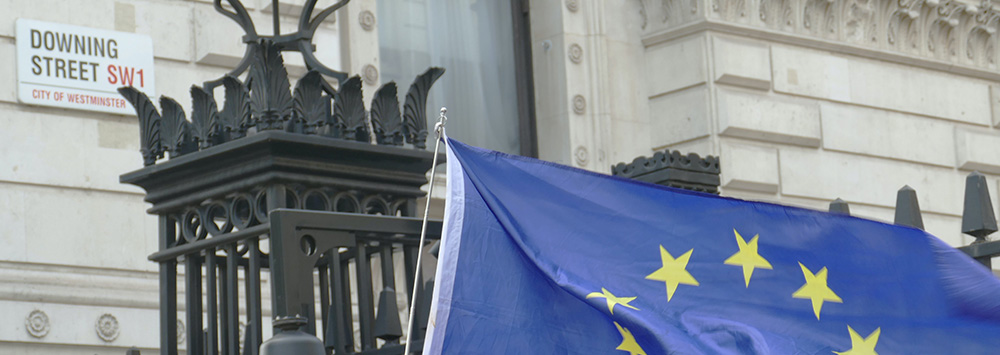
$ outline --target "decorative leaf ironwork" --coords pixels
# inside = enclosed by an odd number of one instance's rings
[[[160,140],[164,150],[169,152],[170,158],[174,158],[198,149],[194,142],[191,135],[191,124],[186,118],[183,108],[173,99],[163,95],[160,100],[160,105],[163,113],[161,120],[161,133]]]
[[[251,109],[259,130],[282,129],[285,121],[290,119],[292,111],[292,97],[290,91],[290,84],[279,48],[267,39],[262,39],[255,49],[254,60],[250,66],[249,83],[251,98]]]
[[[317,0],[304,0],[297,30],[292,33],[282,33],[279,28],[275,28],[272,36],[262,36],[258,34],[250,14],[239,0],[227,0],[230,10],[222,5],[222,0],[214,0],[214,6],[217,12],[231,19],[242,28],[245,33],[242,37],[245,44],[249,43],[239,64],[231,71],[227,75],[236,77],[242,75],[251,65],[254,60],[254,45],[263,38],[270,40],[276,46],[285,50],[292,50],[300,52],[307,67],[329,77],[336,78],[338,82],[342,82],[348,78],[346,73],[334,70],[323,64],[315,55],[316,48],[311,42],[324,20],[336,11],[346,5],[350,0],[340,0],[322,10],[313,17],[313,13],[316,9]],[[222,83],[222,78],[205,82],[205,89],[211,92]],[[277,25],[280,10],[274,9],[272,15]]]
[[[254,125],[254,123],[251,118],[250,99],[248,88],[241,81],[234,77],[226,75],[223,79],[223,84],[225,88],[225,100],[223,109],[220,113],[220,119],[222,123],[222,128],[229,133],[230,139],[234,139],[243,137],[248,129]]]
[[[361,76],[347,78],[346,73],[334,71],[323,65],[314,57],[315,46],[310,42],[319,23],[350,1],[340,0],[313,16],[317,0],[305,0],[297,31],[293,33],[281,33],[278,29],[273,36],[259,36],[241,0],[212,0],[216,10],[237,22],[247,34],[243,37],[247,47],[243,58],[236,68],[222,77],[191,88],[193,104],[190,117],[186,117],[183,108],[174,99],[161,97],[160,112],[146,95],[131,87],[118,89],[122,96],[132,103],[139,117],[144,165],[152,165],[167,153],[172,158],[254,134],[265,130],[284,130],[292,133],[321,135],[343,139],[398,146],[408,143],[417,149],[426,149],[428,126],[426,111],[427,97],[432,86],[444,73],[445,69],[433,67],[417,77],[408,90],[403,107],[400,107],[399,86],[394,82],[387,83],[377,90],[371,102],[371,110],[367,113],[363,100]],[[295,51],[302,53],[308,72],[292,89],[281,51]],[[225,103],[220,111],[213,94],[219,85],[225,85]],[[337,90],[326,81],[331,77],[338,79]],[[230,4],[232,12],[221,5],[224,1]],[[247,77],[243,81],[237,77],[245,73]]]
[[[200,87],[192,85],[191,92],[193,103],[193,109],[191,118],[193,137],[198,141],[200,148],[204,149],[219,143],[218,137],[221,132],[219,123],[217,106],[215,101],[211,94]]]
[[[366,114],[363,103],[362,90],[362,79],[358,76],[354,76],[343,83],[336,95],[334,102],[334,108],[333,119],[335,126],[341,125],[342,129],[340,130],[344,139],[369,142],[370,138],[365,119]]]
[[[403,141],[402,128],[402,120],[397,93],[397,86],[395,82],[389,82],[381,87],[375,94],[372,102],[370,115],[372,126],[378,143],[384,145],[402,145]]]
[[[143,93],[137,90],[133,86],[119,88],[118,92],[128,100],[133,106],[135,110],[139,121],[140,133],[140,149],[144,162],[146,166],[155,164],[156,160],[163,156],[163,148],[160,137],[161,131],[161,117],[151,100]]]
[[[407,143],[413,144],[415,148],[422,149],[426,148],[426,138],[428,134],[427,128],[426,109],[426,102],[429,91],[434,82],[443,75],[445,69],[437,67],[431,67],[422,74],[418,76],[408,90],[405,100],[403,118],[403,132]]]
[[[303,125],[303,133],[310,134],[315,133],[319,127],[327,122],[330,109],[330,101],[329,96],[323,95],[323,79],[321,74],[316,71],[309,71],[305,76],[298,81],[294,93],[294,110],[298,119],[302,121]]]

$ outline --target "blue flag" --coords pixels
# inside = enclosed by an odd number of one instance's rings
[[[980,264],[921,230],[811,210],[741,200],[657,186],[472,147],[448,139],[448,193],[444,233],[425,352],[431,354],[878,354],[984,354],[1000,352],[1000,282]]]

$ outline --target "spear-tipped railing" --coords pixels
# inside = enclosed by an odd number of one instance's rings
[[[991,259],[1000,255],[1000,241],[989,241],[988,236],[998,231],[997,222],[985,176],[978,172],[972,172],[967,176],[962,217],[961,232],[975,238],[970,245],[957,248],[988,268],[992,268]],[[924,229],[924,226],[916,191],[909,186],[903,186],[897,193],[894,224]],[[830,212],[850,215],[848,202],[838,198],[830,204]]]

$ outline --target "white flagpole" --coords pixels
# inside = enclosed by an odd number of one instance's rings
[[[440,145],[447,119],[446,115],[447,109],[442,107],[440,113],[439,120],[436,124],[434,129],[435,133],[435,147],[430,174],[429,185],[423,217],[416,265],[409,312],[407,324],[407,332],[405,342],[404,355],[411,355],[411,338],[412,334],[416,329],[413,324],[417,297],[418,286],[421,280],[422,258],[425,241],[430,203],[434,186],[435,175]]]

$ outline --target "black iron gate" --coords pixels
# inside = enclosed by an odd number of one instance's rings
[[[228,75],[193,88],[190,120],[176,100],[162,96],[159,110],[145,94],[129,87],[118,90],[134,105],[139,119],[141,151],[146,168],[122,175],[120,181],[144,188],[152,207],[147,211],[159,217],[159,251],[148,257],[159,264],[161,353],[178,354],[178,339],[183,339],[189,354],[257,354],[263,341],[264,330],[273,320],[275,334],[298,332],[321,336],[326,353],[400,354],[402,331],[397,294],[406,304],[419,303],[417,324],[426,324],[431,286],[418,286],[416,300],[410,299],[418,264],[420,221],[414,218],[434,155],[424,150],[427,135],[426,102],[429,89],[445,70],[433,67],[417,77],[400,104],[395,83],[386,83],[375,94],[368,111],[362,101],[361,80],[327,68],[312,57],[311,37],[318,23],[348,2],[341,0],[312,16],[317,0],[306,0],[296,33],[259,36],[240,1],[214,1],[217,10],[238,23],[246,31],[247,53],[240,65]],[[301,51],[310,71],[292,87],[280,52]],[[437,240],[441,223],[431,222],[428,238]],[[214,96],[217,85],[225,88],[221,110]],[[417,349],[424,329],[411,329]],[[264,295],[270,295],[270,316],[262,303]],[[380,285],[373,285],[373,272],[382,277]],[[396,270],[404,270],[405,280],[397,280]],[[329,84],[324,76],[336,79],[336,85]]]
[[[148,212],[159,216],[160,250],[148,258],[160,264],[161,350],[163,354],[177,354],[178,325],[183,325],[188,354],[255,354],[263,340],[263,328],[271,322],[262,313],[262,286],[269,282],[272,319],[305,318],[304,332],[321,335],[327,348],[338,353],[403,353],[398,339],[403,335],[397,302],[396,268],[405,270],[405,285],[413,285],[421,221],[412,217],[432,157],[430,152],[396,147],[386,147],[278,131],[264,131],[121,176],[123,181],[144,187],[153,206]],[[427,292],[418,291],[418,324],[426,324]],[[179,284],[184,288],[182,322],[178,322]],[[428,238],[439,238],[440,222],[432,222]],[[372,270],[380,272],[382,284],[372,285]],[[178,265],[184,270],[182,281],[178,282]],[[423,331],[417,328],[414,339],[420,339]],[[393,261],[401,253],[403,263]],[[412,288],[405,289],[408,302]]]

